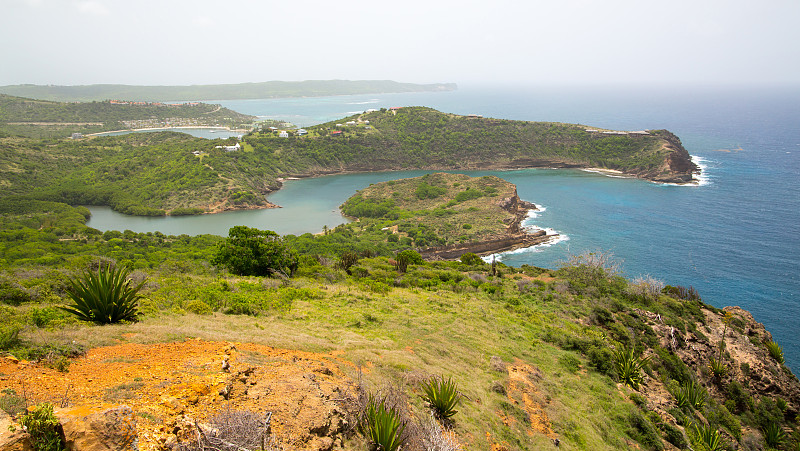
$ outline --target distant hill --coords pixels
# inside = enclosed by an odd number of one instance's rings
[[[76,86],[36,85],[29,84],[1,86],[0,93],[16,96],[45,100],[66,101],[97,101],[119,99],[151,102],[180,100],[187,101],[222,99],[246,99],[366,94],[383,93],[450,91],[457,89],[456,83],[423,84],[403,83],[387,80],[308,80],[299,82],[275,81],[252,83],[179,86],[146,86],[111,84],[80,85]]]
[[[89,133],[125,129],[185,126],[222,126],[234,128],[243,125],[250,125],[257,117],[239,113],[217,105],[204,103],[167,104],[155,102],[104,101],[100,102],[72,102],[68,103],[24,98],[0,94],[0,130],[10,134],[37,138],[66,137],[74,132]]]

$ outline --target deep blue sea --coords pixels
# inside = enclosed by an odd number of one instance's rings
[[[764,323],[784,349],[788,365],[798,372],[800,366],[800,88],[563,88],[463,86],[454,92],[365,95],[291,99],[214,101],[237,111],[305,126],[340,118],[371,108],[418,105],[429,106],[446,112],[512,119],[577,123],[616,130],[669,129],[681,138],[686,149],[704,165],[702,186],[665,186],[634,179],[616,178],[574,170],[525,170],[494,173],[517,185],[519,196],[545,208],[528,223],[532,226],[550,229],[562,234],[562,242],[504,255],[502,261],[511,265],[530,264],[554,268],[569,255],[590,251],[611,252],[621,263],[626,277],[649,275],[672,285],[695,286],[706,302],[719,307],[736,304],[752,312],[757,320]],[[404,176],[386,174],[350,175],[292,182],[269,199],[285,206],[291,198],[316,197],[318,183],[339,187],[338,195],[322,206],[311,206],[303,226],[308,226],[310,217],[321,217],[314,228],[337,221],[336,206],[354,191],[377,181]],[[301,226],[275,224],[281,233],[303,233]],[[282,214],[293,217],[298,214],[285,210]],[[270,229],[268,223],[253,225]]]

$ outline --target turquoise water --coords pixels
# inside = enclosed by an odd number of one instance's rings
[[[101,136],[114,136],[132,133],[145,133],[157,131],[171,131],[189,134],[197,137],[209,139],[226,138],[242,135],[241,132],[232,131],[224,128],[161,128],[157,129],[153,129],[133,131],[122,131],[99,133],[96,135]]]
[[[531,264],[553,268],[570,254],[599,250],[611,252],[620,259],[626,276],[650,275],[671,284],[696,287],[706,302],[717,306],[738,305],[751,311],[769,329],[785,351],[788,364],[797,371],[800,360],[800,298],[800,239],[800,89],[612,89],[604,88],[564,89],[465,87],[456,92],[422,93],[216,102],[240,112],[293,122],[301,126],[331,120],[371,108],[424,104],[447,112],[514,119],[569,122],[622,130],[667,128],[679,136],[690,153],[703,161],[707,183],[695,187],[658,185],[638,180],[613,178],[574,170],[524,170],[497,174],[517,185],[521,197],[545,207],[545,211],[530,220],[537,226],[552,229],[569,238],[560,243],[502,256],[503,261],[511,265]],[[344,175],[290,182],[269,200],[287,208],[268,211],[227,213],[210,217],[144,219],[150,229],[170,233],[226,233],[227,227],[240,223],[285,233],[318,232],[343,220],[334,209],[357,189],[386,179],[421,174],[421,172]],[[127,218],[111,227],[134,229],[139,218]],[[104,229],[98,214],[89,224]]]

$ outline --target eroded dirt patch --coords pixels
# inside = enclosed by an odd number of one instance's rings
[[[66,374],[28,362],[0,358],[0,390],[11,389],[26,397],[30,403],[51,402],[57,406],[97,405],[110,403],[130,405],[136,415],[140,450],[161,449],[192,432],[194,421],[202,422],[223,409],[249,410],[260,413],[271,412],[272,435],[290,449],[320,450],[329,449],[340,443],[348,425],[340,403],[345,393],[352,388],[352,382],[346,374],[353,365],[332,353],[327,354],[278,349],[263,345],[190,340],[183,342],[146,345],[128,344],[92,349],[83,357],[74,360]]]

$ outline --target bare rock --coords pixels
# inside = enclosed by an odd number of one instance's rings
[[[81,406],[55,410],[55,414],[62,426],[67,449],[77,451],[138,450],[137,441],[136,422],[134,414],[131,408],[126,406],[97,405],[99,406]]]
[[[4,411],[0,409],[0,450],[7,451],[32,451],[33,449],[30,444],[28,434],[18,425],[14,423],[9,415]]]

